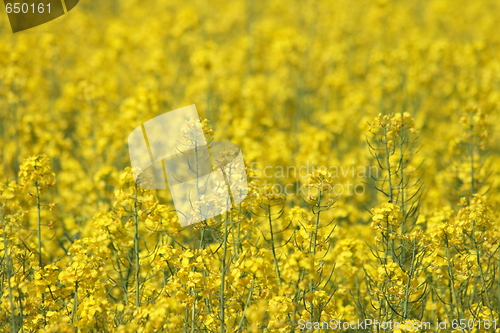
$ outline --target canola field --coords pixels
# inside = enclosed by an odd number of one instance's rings
[[[372,0],[236,1],[110,0],[81,2],[69,13],[44,25],[13,35],[4,8],[0,10],[0,332],[103,332],[132,333],[141,332],[500,332],[500,167],[500,36],[497,32],[500,3],[492,0]],[[232,142],[241,148],[249,188],[245,200],[224,213],[196,224],[180,227],[170,190],[143,189],[136,183],[129,156],[128,135],[141,124],[164,113],[195,103],[201,119],[178,130],[202,129],[207,141]]]

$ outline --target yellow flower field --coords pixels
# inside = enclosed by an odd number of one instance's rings
[[[131,332],[500,332],[500,168],[500,35],[498,31],[499,1],[430,0],[426,1],[380,0],[233,1],[109,0],[80,2],[70,13],[46,24],[13,35],[5,11],[0,12],[0,332]],[[231,142],[241,147],[249,187],[246,199],[228,211],[199,223],[181,228],[170,190],[143,189],[136,183],[129,155],[128,135],[141,124],[164,113],[195,103],[202,119],[178,131],[199,125],[208,141]]]

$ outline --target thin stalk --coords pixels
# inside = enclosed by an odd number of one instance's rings
[[[448,241],[447,239],[445,240],[446,244],[446,255],[448,263],[447,268],[448,274],[450,278],[450,285],[452,300],[452,304],[454,304],[456,309],[456,318],[462,318],[460,311],[460,308],[458,303],[458,299],[454,284],[454,278],[452,270],[452,267],[450,266],[451,258],[451,254],[449,248]]]
[[[43,271],[42,248],[41,222],[41,207],[40,192],[39,188],[38,181],[35,181],[36,192],[37,210],[37,231],[38,245],[39,265],[39,269]],[[44,320],[44,325],[47,323],[46,312],[44,308],[45,298],[45,293],[42,293],[42,309]]]
[[[18,331],[16,322],[15,317],[15,312],[14,299],[12,291],[11,279],[12,275],[12,265],[11,260],[10,253],[7,240],[7,234],[5,220],[2,216],[2,220],[3,240],[5,253],[6,263],[6,276],[9,293],[10,310],[11,324],[11,332],[15,333]]]
[[[498,283],[497,289],[498,295],[498,299],[500,299],[500,251],[496,250],[498,251],[498,260],[497,267],[498,271],[497,276],[497,285]],[[500,308],[496,310],[499,311],[500,311]],[[500,307],[500,303],[498,306]]]
[[[390,164],[390,152],[387,140],[387,129],[385,125],[384,128],[384,136],[386,161],[387,173],[389,188],[388,187],[389,193],[389,201],[394,202],[393,197],[392,178]]]
[[[314,255],[316,255],[317,240],[317,236],[319,228],[319,223],[320,219],[321,209],[322,191],[320,191],[318,198],[318,212],[316,213],[315,230],[313,240],[313,248],[312,250]]]
[[[315,269],[314,264],[315,264],[315,260],[317,244],[317,236],[319,228],[319,224],[321,211],[321,202],[323,194],[322,190],[321,189],[318,196],[317,205],[318,211],[316,212],[315,229],[312,242],[312,250],[310,247],[310,252],[314,253],[313,254],[313,269]],[[310,305],[310,320],[313,321],[314,319],[314,306],[313,301],[311,298]],[[312,279],[310,279],[309,282],[309,290],[312,294],[313,293],[315,288],[314,288]]]
[[[481,281],[483,285],[486,289],[487,283],[485,279],[485,274],[482,268],[481,262],[480,259],[480,250],[474,238],[473,241],[475,246],[476,258],[476,262],[478,266],[480,273]],[[490,311],[490,315],[493,320],[494,318],[488,291],[484,290],[485,297],[486,301],[486,304]]]
[[[281,287],[282,281],[276,253],[274,239],[274,235],[272,223],[271,210],[271,206],[267,204],[268,216],[268,220],[270,229],[271,239],[271,247],[273,255],[275,265]]]
[[[135,270],[135,299],[135,303],[137,309],[140,305],[140,284],[139,280],[140,272],[139,244],[139,229],[138,204],[138,191],[137,184],[135,184],[134,208],[134,215],[133,213],[134,221],[134,248]]]
[[[78,292],[79,282],[77,281],[75,281],[75,290],[73,306],[72,321],[72,325],[75,325],[75,323],[77,319],[78,299]]]
[[[39,267],[43,269],[42,252],[42,245],[41,224],[41,206],[40,193],[39,188],[38,181],[35,182],[36,191],[37,211],[37,229],[38,247]]]
[[[415,261],[415,244],[413,244],[412,255],[412,257],[410,269],[408,276],[407,282],[405,288],[405,297],[403,307],[403,320],[407,319],[408,315],[408,309],[410,293],[410,286],[412,277],[414,273]]]
[[[195,287],[192,287],[191,291],[192,291],[193,296],[193,300],[191,314],[191,333],[194,333],[195,331],[195,323],[196,297],[197,297]]]
[[[475,191],[475,179],[474,172],[475,174],[474,163],[474,139],[473,135],[474,127],[472,119],[471,118],[470,133],[470,141],[469,148],[471,169],[470,173],[471,183],[470,194],[471,198],[474,195]]]
[[[404,180],[405,174],[404,169],[404,165],[402,165],[403,161],[404,151],[404,139],[402,139],[402,141],[399,147],[400,154],[401,164],[399,167],[400,173],[400,178],[399,193],[401,196],[400,207],[404,218],[402,222],[401,227],[402,234],[406,233],[406,220],[407,218],[405,208],[405,192],[404,187],[405,189]],[[401,128],[400,133],[401,138],[405,137],[403,132],[404,124],[403,124]]]
[[[220,332],[223,333],[225,332],[225,299],[224,295],[225,285],[225,281],[227,266],[226,268],[227,253],[228,225],[229,221],[228,220],[230,215],[228,210],[226,210],[226,217],[224,223],[224,227],[223,250],[223,256],[221,266],[221,278],[220,293],[219,297],[220,301],[220,313],[221,321]]]
[[[253,295],[254,283],[254,279],[252,279],[252,281],[245,306],[243,311],[238,325],[237,332],[241,331],[242,326],[244,321],[246,312],[251,301],[252,293]]]

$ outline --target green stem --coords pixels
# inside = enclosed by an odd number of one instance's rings
[[[410,294],[410,287],[412,276],[413,278],[415,263],[415,248],[416,244],[413,244],[412,254],[412,258],[411,262],[410,271],[409,271],[406,285],[405,290],[405,296],[403,308],[403,320],[405,320],[408,316],[408,309]]]
[[[77,281],[75,281],[75,290],[73,308],[72,321],[72,325],[74,326],[76,322],[77,318],[78,300],[78,292],[79,282]]]
[[[471,197],[474,195],[475,191],[475,181],[474,172],[475,174],[474,165],[474,139],[473,134],[474,136],[474,128],[472,116],[471,114],[471,118],[470,123],[471,121],[470,130],[470,159],[471,169],[470,173],[471,181],[470,195]]]
[[[446,244],[446,255],[448,263],[447,266],[448,274],[450,278],[450,285],[452,300],[452,305],[456,310],[456,318],[462,318],[460,311],[460,308],[458,303],[458,299],[454,284],[454,276],[452,271],[452,267],[450,266],[451,260],[451,255],[449,247],[448,241],[447,239],[445,240]]]
[[[40,193],[39,188],[38,181],[35,182],[36,191],[37,211],[37,230],[38,246],[39,266],[41,268],[43,268],[42,253],[42,245],[41,224],[41,206]]]
[[[252,279],[252,281],[245,306],[240,319],[237,330],[235,331],[240,332],[244,321],[246,312],[251,301],[252,293],[253,295],[254,283],[254,279]]]
[[[230,215],[228,210],[226,210],[226,217],[224,223],[224,228],[223,251],[223,256],[221,266],[222,271],[221,275],[220,296],[219,294],[220,302],[220,313],[221,321],[220,332],[223,333],[225,332],[225,299],[224,295],[225,285],[225,279],[227,267],[226,268],[227,253],[228,223],[229,215]]]
[[[320,190],[318,197],[317,206],[318,211],[316,213],[315,228],[313,236],[312,245],[312,249],[309,251],[313,253],[313,265],[312,269],[315,269],[315,258],[317,250],[317,238],[319,227],[320,218],[321,210],[321,202],[323,194],[324,193]],[[314,306],[313,301],[311,298],[310,307],[310,318],[312,322],[314,319]],[[309,293],[313,293],[315,289],[313,283],[312,279],[310,279],[309,282]]]
[[[18,331],[15,318],[15,314],[14,299],[12,291],[11,279],[12,275],[12,266],[9,248],[8,246],[6,226],[4,217],[2,215],[2,222],[3,236],[4,248],[6,260],[6,276],[9,293],[10,310],[11,324],[12,322],[11,331],[14,333]]]
[[[271,209],[270,205],[267,205],[268,214],[268,218],[270,230],[271,238],[271,247],[273,255],[275,265],[281,287],[282,282],[278,261],[275,249],[274,236],[273,228],[272,224]]]
[[[134,215],[133,213],[134,221],[134,248],[135,270],[135,282],[136,286],[135,295],[135,303],[137,309],[140,305],[140,283],[139,279],[140,273],[140,268],[139,245],[139,229],[138,204],[138,191],[137,184],[135,184],[134,208]]]
[[[394,203],[393,196],[392,179],[390,163],[390,152],[388,144],[387,129],[384,125],[384,133],[385,151],[386,151],[385,155],[386,161],[387,173],[389,188],[389,200]]]

